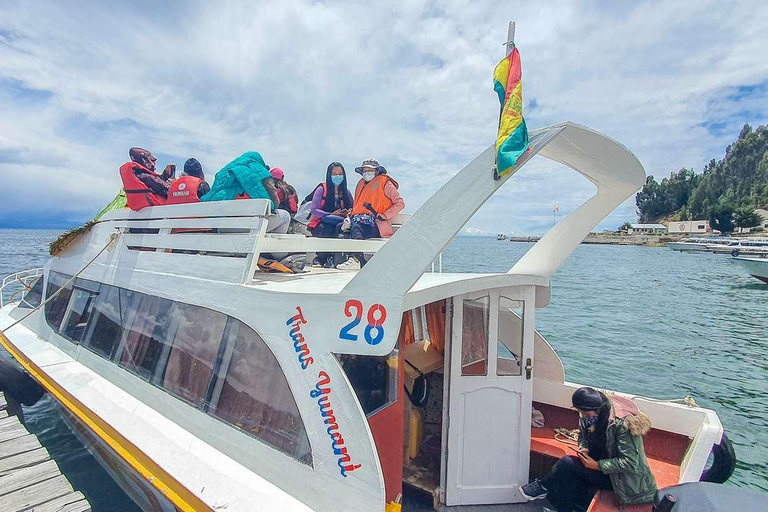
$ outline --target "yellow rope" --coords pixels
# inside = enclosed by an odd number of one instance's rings
[[[579,430],[577,429],[570,430],[565,428],[554,428],[555,434],[554,439],[559,442],[571,445],[578,446]]]

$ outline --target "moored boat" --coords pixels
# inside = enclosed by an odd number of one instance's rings
[[[515,504],[524,501],[518,487],[547,471],[570,448],[558,439],[558,428],[575,429],[579,421],[569,399],[579,384],[567,382],[561,360],[536,327],[536,310],[550,304],[552,275],[594,227],[645,183],[645,171],[636,157],[619,142],[574,123],[562,123],[530,132],[530,145],[509,174],[497,176],[495,143],[454,176],[411,216],[402,216],[399,228],[388,241],[328,239],[266,233],[269,201],[252,200],[160,206],[110,212],[27,279],[26,291],[0,307],[0,343],[63,407],[73,429],[132,498],[145,510],[381,511],[401,498],[404,483],[432,496],[436,506]],[[476,211],[536,154],[576,171],[596,185],[596,194],[554,226],[505,273],[434,273],[427,270]],[[655,424],[644,441],[649,464],[659,486],[702,480],[725,481],[733,469],[734,459],[706,468],[711,452],[721,457],[728,442],[716,412],[695,405],[608,392],[633,401]],[[298,274],[272,274],[258,268],[259,255],[277,252],[362,252],[374,255],[360,271],[313,269]],[[607,511],[620,509],[612,493],[601,491],[593,501]],[[532,426],[533,409],[545,426]]]
[[[720,245],[724,246],[731,242],[731,238],[705,237],[690,237],[674,242],[667,242],[666,245],[669,249],[682,252],[695,251],[706,251],[709,246],[714,247]]]
[[[753,277],[762,281],[768,284],[768,253],[761,257],[750,257],[738,256],[733,258],[733,260]]]

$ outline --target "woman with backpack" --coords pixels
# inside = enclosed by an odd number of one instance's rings
[[[345,170],[342,164],[338,162],[332,162],[327,168],[325,181],[319,184],[315,189],[312,195],[312,202],[311,217],[308,227],[313,236],[321,238],[338,238],[341,232],[343,222],[353,206],[353,198],[347,186],[347,179]],[[336,253],[318,253],[313,262],[313,267],[335,268]]]

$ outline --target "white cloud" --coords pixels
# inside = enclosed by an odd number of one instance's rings
[[[498,106],[491,85],[492,68],[503,52],[507,19],[515,18],[524,71],[524,99],[537,105],[525,112],[530,128],[569,119],[590,126],[623,142],[639,156],[649,174],[664,175],[683,166],[700,167],[711,158],[721,156],[744,122],[765,123],[768,119],[768,60],[759,58],[768,48],[768,9],[760,2],[653,2],[613,5],[591,2],[513,6],[491,1],[380,3],[286,1],[256,3],[231,1],[214,3],[164,3],[151,9],[129,3],[66,5],[62,2],[2,3],[0,11],[0,173],[8,183],[0,188],[0,218],[37,194],[41,211],[68,211],[87,217],[111,199],[120,185],[117,170],[131,146],[140,145],[180,163],[190,155],[202,161],[209,174],[246,150],[261,150],[269,164],[280,165],[300,191],[307,191],[322,178],[327,162],[340,159],[350,169],[362,159],[375,155],[399,182],[410,212],[493,140]],[[559,203],[562,216],[588,198],[594,188],[578,175],[542,162],[532,162],[477,213],[464,232],[539,234],[551,226],[553,202]],[[635,216],[632,199],[620,207],[600,226],[612,228]]]

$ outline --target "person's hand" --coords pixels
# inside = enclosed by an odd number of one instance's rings
[[[345,208],[343,209],[336,210],[338,211],[337,215],[344,217],[345,217],[349,214],[349,210]]]
[[[592,470],[600,470],[599,465],[597,461],[592,458],[588,454],[588,450],[583,449],[578,452],[579,459],[586,468]]]
[[[170,163],[165,168],[162,174],[163,179],[167,180],[175,177],[176,164]]]

